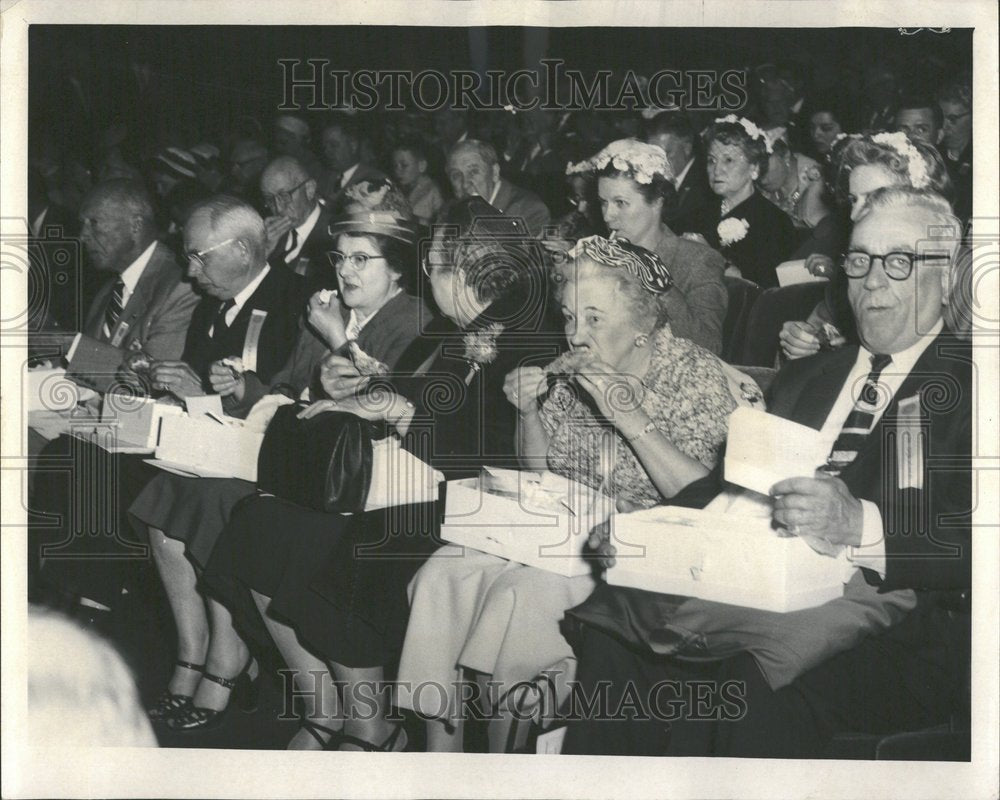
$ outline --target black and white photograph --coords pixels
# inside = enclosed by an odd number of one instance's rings
[[[556,0],[278,1],[263,5],[207,0],[0,1],[2,81],[0,236],[2,411],[3,797],[996,798],[1000,795],[1000,408],[1000,209],[998,205],[998,10],[993,2],[712,2]]]

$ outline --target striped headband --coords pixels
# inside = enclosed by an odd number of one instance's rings
[[[625,269],[637,278],[648,291],[654,294],[662,294],[668,291],[673,284],[669,271],[659,256],[622,238],[610,240],[600,236],[591,236],[579,240],[569,254],[573,258],[584,256],[598,263],[606,266]]]

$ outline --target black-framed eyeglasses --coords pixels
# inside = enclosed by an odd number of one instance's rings
[[[841,267],[849,278],[861,279],[867,276],[874,261],[879,259],[882,263],[884,272],[888,278],[899,281],[908,279],[916,262],[946,259],[950,257],[944,253],[930,253],[918,254],[902,251],[895,251],[880,255],[857,250],[848,252],[843,255],[841,261]]]
[[[329,251],[325,254],[329,264],[336,269],[340,269],[348,261],[354,269],[359,271],[364,270],[370,260],[377,259],[384,259],[384,256],[367,254],[362,252],[357,252],[349,254],[333,250],[335,251]]]
[[[952,124],[954,124],[965,117],[971,115],[971,110],[965,112],[957,114],[947,114],[943,115],[944,120]]]
[[[206,264],[204,256],[226,245],[237,240],[234,236],[208,248],[198,251],[191,251],[184,253],[185,262],[196,261],[201,269],[205,268]]]
[[[290,203],[295,192],[296,192],[312,179],[307,178],[299,184],[287,190],[278,192],[272,195],[265,194],[263,198],[266,206],[272,209],[277,209],[279,204],[286,205]]]

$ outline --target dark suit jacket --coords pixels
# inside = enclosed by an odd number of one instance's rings
[[[222,303],[214,298],[205,296],[194,311],[182,359],[206,380],[210,364],[224,357],[241,357],[253,310],[258,309],[268,312],[258,342],[256,375],[265,383],[284,365],[296,342],[299,320],[306,307],[309,294],[305,279],[293,273],[272,267],[255,291],[243,306],[228,329],[211,338],[209,334]]]
[[[716,197],[709,186],[704,159],[699,155],[695,155],[694,161],[677,191],[675,199],[669,208],[665,208],[664,221],[672,231],[678,235],[688,232],[701,232],[705,227],[705,220],[713,217],[713,204]]]
[[[296,256],[287,262],[280,255],[285,243],[285,236],[280,240],[268,258],[268,262],[272,267],[296,273],[305,276],[311,286],[332,288],[336,285],[334,272],[326,260],[325,253],[333,249],[333,243],[328,230],[333,217],[329,206],[324,203],[320,207],[320,213],[315,225]]]
[[[706,220],[707,226],[702,232],[709,244],[717,249],[740,269],[743,277],[756,283],[765,289],[778,286],[775,266],[788,259],[797,246],[799,238],[790,217],[755,190],[749,198],[726,214],[724,218],[743,219],[748,223],[749,227],[744,239],[724,247],[720,243],[717,227],[721,219],[721,198],[716,196],[713,207],[713,212]]]
[[[523,218],[531,236],[540,236],[551,218],[549,210],[545,204],[533,193],[501,179],[499,189],[492,205],[508,216]]]
[[[104,337],[102,329],[105,314],[117,275],[99,290],[88,312],[81,332],[83,336],[68,369],[82,381],[101,391],[106,390],[125,356],[132,350],[141,349],[157,360],[176,360],[182,353],[192,314],[199,299],[184,279],[184,272],[171,251],[163,243],[157,243],[152,255],[108,340]],[[112,346],[116,336],[121,340]]]

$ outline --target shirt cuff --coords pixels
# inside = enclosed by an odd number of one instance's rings
[[[82,337],[82,333],[77,333],[74,338],[70,346],[65,355],[65,358],[67,362],[71,361],[79,343]]]
[[[861,500],[863,516],[862,523],[862,537],[860,546],[848,548],[848,558],[855,566],[870,569],[876,572],[884,579],[886,572],[886,560],[883,523],[880,511],[874,503],[865,500]]]

